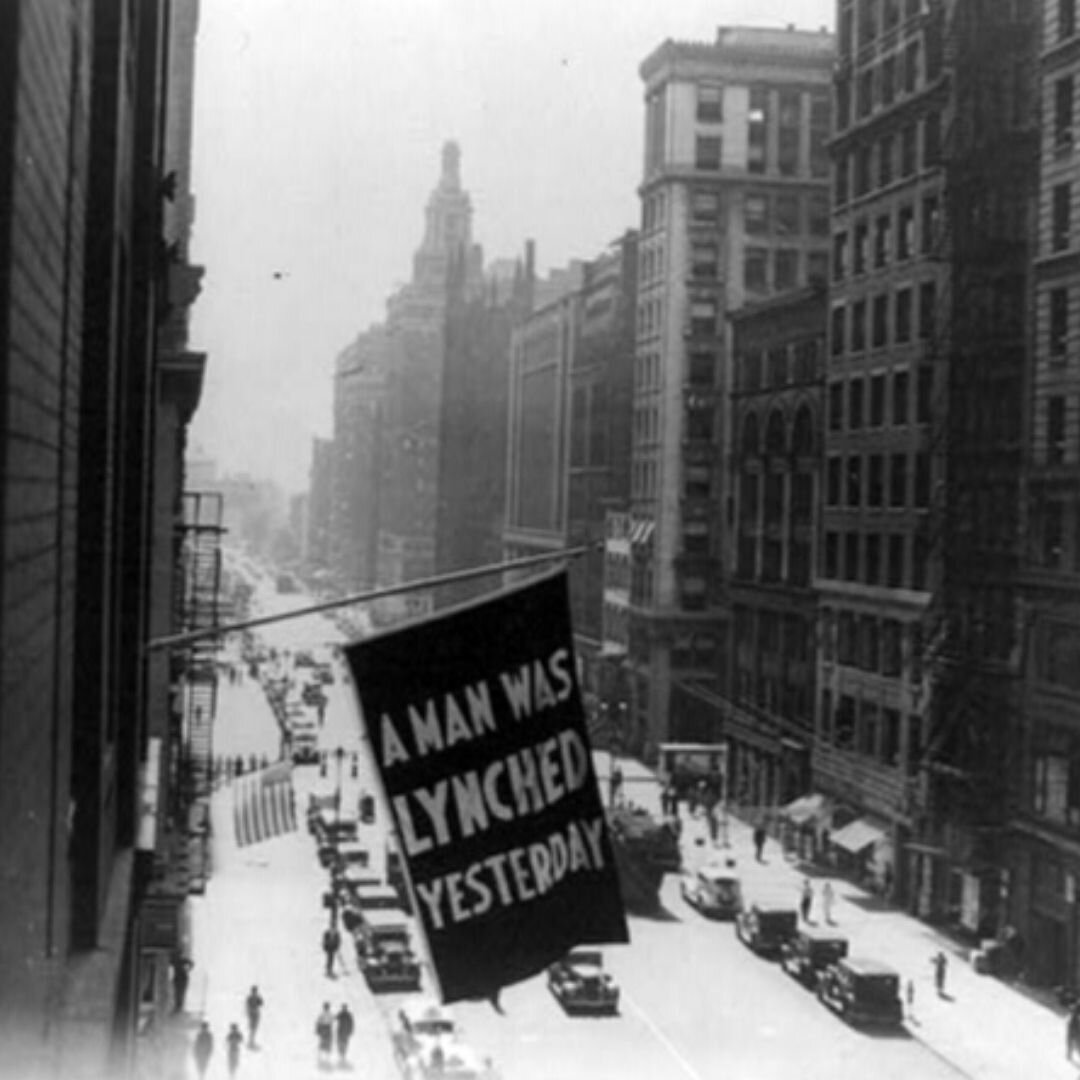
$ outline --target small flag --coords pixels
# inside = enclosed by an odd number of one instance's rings
[[[297,830],[294,793],[292,781],[292,764],[282,761],[261,770],[243,775],[234,781],[234,827],[237,846],[242,847],[261,842]]]

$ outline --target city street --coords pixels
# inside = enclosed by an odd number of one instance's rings
[[[938,1001],[933,994],[929,958],[942,943],[930,929],[898,912],[881,910],[852,886],[837,881],[839,927],[852,941],[852,952],[888,961],[916,985],[915,1015],[903,1033],[867,1034],[846,1026],[777,966],[752,955],[736,938],[731,924],[709,922],[682,902],[677,876],[669,876],[663,890],[666,912],[658,918],[632,918],[630,945],[606,949],[606,962],[623,991],[619,1017],[590,1019],[566,1017],[541,976],[502,993],[503,1016],[486,1003],[460,1003],[453,1008],[468,1042],[507,1080],[597,1080],[663,1076],[705,1079],[719,1074],[765,1080],[798,1074],[809,1079],[1011,1077],[1038,1061],[1038,1076],[1075,1076],[1061,1052],[1061,1023],[1050,1013],[955,959],[950,978],[951,999]],[[214,797],[214,873],[205,897],[195,901],[192,923],[194,970],[187,1012],[208,1018],[220,1044],[208,1076],[225,1076],[220,1043],[229,1023],[242,1021],[244,994],[256,982],[267,1000],[259,1051],[245,1052],[240,1075],[271,1078],[317,1075],[312,1023],[323,1001],[348,1002],[359,1023],[352,1058],[356,1069],[381,1080],[399,1075],[389,1047],[389,1018],[398,997],[370,995],[347,947],[343,969],[333,981],[323,975],[319,939],[327,917],[319,901],[327,880],[307,831],[241,850],[234,848],[228,787]],[[297,802],[302,811],[310,792],[330,793],[340,784],[346,814],[374,784],[363,752],[354,777],[351,754],[363,749],[351,691],[337,663],[320,745],[347,751],[339,780],[333,756],[324,776],[316,765],[296,769]],[[220,753],[276,753],[277,726],[259,685],[247,678],[239,686],[223,685],[216,740]],[[770,841],[765,864],[754,863],[748,828],[733,821],[729,854],[735,858],[748,893],[759,887],[789,890],[794,904],[802,877]],[[278,650],[324,649],[339,638],[331,623],[320,615],[263,629],[262,641]],[[622,762],[633,799],[648,806],[657,798],[657,786],[635,762]],[[702,858],[703,823],[686,817],[683,840],[687,861]],[[305,598],[260,591],[262,611],[302,607]],[[384,816],[365,835],[377,857],[384,848]],[[607,754],[596,755],[602,781],[611,765]],[[993,1024],[1003,1032],[1012,1024],[1013,1037],[993,1038]]]

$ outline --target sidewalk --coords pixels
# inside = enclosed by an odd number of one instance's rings
[[[914,1007],[907,1026],[912,1035],[961,1072],[981,1080],[1013,1080],[1027,1075],[1045,1080],[1076,1080],[1080,1071],[1065,1060],[1065,1021],[1051,1010],[993,977],[976,973],[952,939],[841,878],[830,878],[836,898],[833,915],[837,930],[849,939],[851,953],[883,961],[898,970],[904,987],[910,979],[915,987]],[[816,893],[812,919],[821,919],[820,892],[826,878],[818,869],[805,873],[798,863],[788,860],[772,837],[766,844],[763,863],[755,862],[751,826],[730,816],[727,853],[736,860],[747,896],[753,897],[755,889],[790,893],[792,907],[796,909],[804,878],[809,878]],[[658,814],[660,786],[646,767],[632,760],[620,759],[626,797]],[[710,848],[705,821],[683,814],[683,849],[688,865]],[[945,997],[938,997],[934,987],[931,957],[942,950],[949,959]],[[607,754],[598,758],[601,784],[606,791],[609,764]]]

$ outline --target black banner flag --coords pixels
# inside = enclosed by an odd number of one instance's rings
[[[575,663],[565,571],[507,590],[490,599],[360,641],[345,649],[367,732],[407,865],[416,905],[446,1002],[490,996],[501,987],[536,974],[575,945],[626,942],[628,934],[614,859],[588,741]]]

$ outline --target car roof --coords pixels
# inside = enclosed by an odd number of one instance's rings
[[[817,942],[837,942],[848,943],[848,938],[832,929],[819,927],[806,927],[799,930],[800,935],[810,940]]]
[[[898,977],[899,973],[895,969],[888,965],[875,960],[863,957],[849,957],[839,962],[856,974],[870,976],[891,976]]]

